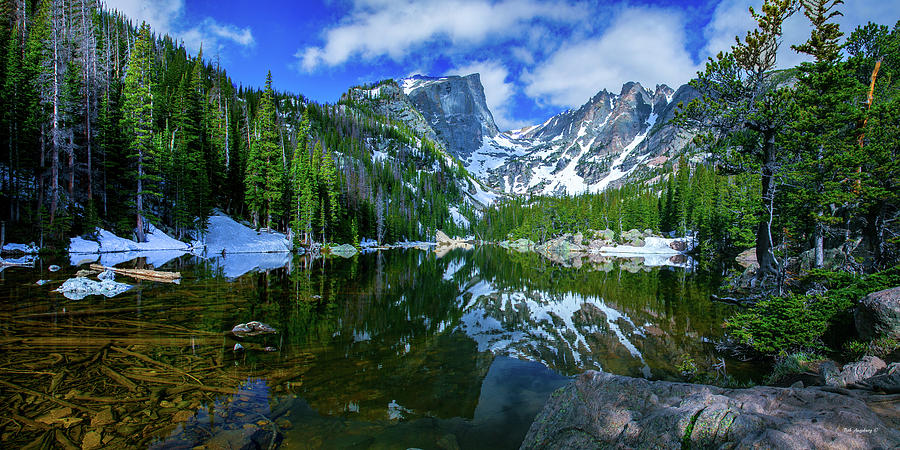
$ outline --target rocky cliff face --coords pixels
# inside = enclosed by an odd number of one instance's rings
[[[463,77],[455,76],[436,78],[418,76],[404,80],[402,84],[404,91],[418,110],[423,115],[453,155],[463,160],[468,158],[483,145],[484,140],[494,138],[500,133],[487,106],[479,73]]]
[[[626,83],[618,95],[602,90],[577,110],[569,110],[552,117],[542,124],[508,132],[499,132],[486,105],[479,75],[475,74],[464,77],[431,78],[418,76],[402,81],[403,90],[449,151],[463,162],[469,171],[491,187],[508,193],[573,194],[599,191],[621,183],[639,167],[660,165],[681,151],[688,138],[670,123],[679,102],[688,102],[697,96],[696,91],[685,85],[676,91],[664,84],[649,90],[634,81]]]

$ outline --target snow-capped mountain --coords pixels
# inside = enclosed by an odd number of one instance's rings
[[[449,152],[461,160],[469,172],[491,187],[508,193],[573,194],[599,191],[622,182],[640,165],[660,165],[683,148],[687,138],[669,123],[679,102],[687,102],[697,96],[696,91],[685,85],[676,91],[665,85],[659,85],[652,91],[635,82],[626,83],[618,95],[603,90],[578,109],[563,112],[538,125],[512,131],[500,132],[486,103],[478,73],[463,77],[455,76],[438,78],[415,76],[401,81],[402,90]]]

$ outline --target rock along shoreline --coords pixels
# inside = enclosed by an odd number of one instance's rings
[[[679,448],[834,448],[857,449],[896,448],[900,443],[900,431],[887,424],[868,406],[864,398],[830,392],[825,388],[783,388],[760,386],[743,389],[729,389],[706,385],[649,380],[592,371],[588,371],[568,385],[553,393],[530,427],[521,449],[644,448],[674,449]]]

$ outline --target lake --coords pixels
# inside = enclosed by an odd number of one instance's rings
[[[723,334],[721,324],[734,308],[708,300],[716,280],[680,267],[644,267],[635,259],[592,261],[572,267],[559,266],[533,253],[520,253],[483,245],[471,251],[455,250],[439,258],[434,252],[415,249],[380,251],[347,259],[295,257],[284,255],[235,255],[206,260],[187,255],[156,264],[184,275],[177,285],[116,278],[136,287],[115,297],[92,296],[71,301],[52,291],[79,269],[66,261],[40,260],[35,269],[9,268],[0,274],[2,328],[0,366],[3,446],[20,447],[34,442],[58,446],[92,444],[108,447],[192,448],[197,445],[250,445],[266,448],[517,448],[548,395],[587,369],[655,379],[679,379],[679,363],[689,356],[703,369],[725,358],[727,374],[743,380],[759,373],[754,369],[717,353],[715,343]],[[236,324],[257,320],[278,329],[277,333],[240,339],[228,333]],[[148,261],[138,258],[119,267],[140,267]],[[64,267],[56,273],[46,269],[54,262]]]

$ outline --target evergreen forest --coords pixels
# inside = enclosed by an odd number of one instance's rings
[[[4,88],[0,142],[2,166],[0,206],[10,240],[37,242],[42,248],[64,250],[71,236],[92,232],[98,225],[141,242],[150,222],[177,238],[188,240],[204,233],[207,218],[216,210],[248,220],[255,226],[289,233],[297,243],[358,242],[363,236],[383,242],[423,239],[438,228],[463,233],[447,208],[454,204],[468,211],[461,192],[471,184],[464,169],[436,143],[358,103],[318,104],[296,94],[277,91],[270,74],[262,88],[235,85],[216,55],[190,54],[175,37],[155,35],[147,24],[138,25],[96,0],[4,0],[0,6],[2,42],[0,61],[0,82]],[[372,158],[373,148],[394,156],[390,160]]]

